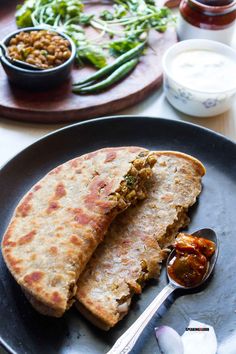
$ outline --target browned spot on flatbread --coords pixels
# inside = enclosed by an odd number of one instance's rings
[[[4,240],[4,244],[2,244],[6,247],[15,247],[17,243],[12,241],[6,240]]]
[[[92,210],[93,208],[97,207],[99,208],[101,213],[109,213],[112,208],[116,205],[114,201],[108,201],[110,200],[104,201],[100,200],[99,198],[91,194],[85,198],[85,203],[88,208]]]
[[[90,188],[89,188],[93,194],[98,194],[98,192],[102,189],[106,187],[107,183],[106,181],[99,178],[99,176],[95,177],[94,178],[90,185]]]
[[[110,162],[112,161],[116,158],[117,154],[115,151],[111,151],[107,153],[105,161],[104,160],[105,163]]]
[[[10,239],[12,235],[12,231],[14,228],[14,224],[12,224],[7,231],[4,236],[3,243],[2,242],[3,247],[12,247],[16,246],[16,242],[11,241]],[[4,251],[7,252],[7,249]]]
[[[64,226],[58,226],[54,229],[57,231],[61,231],[64,230]]]
[[[98,195],[96,194],[91,193],[90,195],[89,193],[89,195],[85,197],[84,201],[86,206],[87,206],[87,208],[92,210],[93,207],[96,206],[97,202]]]
[[[36,232],[37,231],[33,230],[31,231],[25,235],[19,238],[18,243],[18,245],[23,245],[31,242],[33,239],[36,233]]]
[[[91,215],[84,213],[82,209],[78,208],[75,209],[72,209],[72,212],[76,214],[75,215],[74,219],[78,224],[83,225],[89,225],[92,229],[98,233],[97,238],[102,232],[103,234],[103,230],[107,228],[110,222],[110,218],[108,217],[103,218],[99,217],[95,214]],[[110,206],[109,202],[105,203],[107,202],[102,203],[102,201],[99,205],[101,204],[104,210],[109,207],[109,211],[110,210]],[[76,237],[71,240],[72,242],[73,243],[78,244],[77,239],[77,235],[72,235]],[[81,244],[81,241],[79,241],[79,244]],[[112,214],[111,217],[112,219]]]
[[[38,184],[34,186],[33,190],[36,192],[43,187],[39,184]]]
[[[90,189],[90,193],[85,197],[85,203],[88,208],[92,208],[97,205],[97,202],[100,196],[99,193],[101,189],[105,188],[106,184],[106,181],[102,180],[98,177],[96,176],[91,183],[89,189]]]
[[[66,194],[66,192],[64,184],[62,182],[60,183],[56,186],[55,194],[55,198],[59,199],[65,196]]]
[[[58,253],[58,248],[54,246],[53,246],[49,248],[49,253],[52,255],[57,255]]]
[[[52,213],[52,212],[57,210],[60,206],[60,205],[59,203],[55,201],[51,201],[49,204],[49,206],[46,211],[48,214]]]
[[[40,271],[35,271],[30,274],[26,275],[24,278],[24,280],[27,284],[32,285],[32,284],[40,282],[41,278],[42,279],[44,275],[44,273]]]
[[[76,168],[78,166],[78,162],[77,159],[73,159],[70,163],[71,165],[71,167]]]
[[[37,257],[36,253],[33,253],[30,258],[31,261],[35,261]]]
[[[111,222],[113,217],[111,213],[109,216],[105,216],[105,217],[99,219],[95,219],[91,221],[91,225],[94,231],[96,231],[96,239],[100,242],[103,240],[104,234],[108,228]]]
[[[42,287],[38,286],[35,288],[38,293],[40,293],[42,291]]]
[[[84,160],[88,160],[92,159],[96,156],[98,155],[98,151],[94,151],[94,152],[89,153],[84,156]]]
[[[16,274],[20,274],[21,272],[21,268],[19,267],[14,267],[14,270]]]
[[[75,245],[80,246],[82,243],[81,239],[76,235],[72,235],[70,238],[70,241]]]
[[[111,179],[110,181],[106,183],[106,184],[103,188],[102,190],[103,194],[107,196],[111,194],[112,192],[113,187],[114,183],[113,179],[112,181]],[[100,191],[101,193],[101,190]]]
[[[17,207],[17,216],[19,216],[26,217],[29,213],[32,208],[32,206],[30,202],[33,196],[33,192],[30,192],[23,200],[21,204]]]
[[[109,201],[103,200],[111,194],[113,185],[113,181],[107,181],[103,180],[98,176],[96,176],[91,183],[90,188],[90,194],[87,195],[84,200],[86,205],[89,209],[91,209],[96,206],[99,206],[104,212],[109,211],[110,206],[114,204]]]
[[[4,236],[2,245],[4,246],[8,246],[10,241],[10,238],[12,234],[12,227],[10,227],[7,231]]]
[[[58,232],[53,235],[58,238],[59,238],[63,237],[63,233],[60,233]],[[63,227],[62,230],[64,229]]]
[[[59,303],[63,301],[62,297],[61,297],[57,291],[55,291],[52,293],[51,300],[55,303]]]
[[[173,194],[166,194],[161,197],[161,198],[163,201],[168,203],[173,201],[174,197]]]
[[[84,225],[89,224],[91,220],[91,216],[87,215],[89,214],[84,213],[82,209],[80,208],[75,208],[73,211],[75,214],[74,220],[78,222],[79,224]]]
[[[20,263],[22,263],[22,260],[20,259],[15,259],[15,258],[11,256],[11,252],[9,249],[7,253],[6,251],[5,254],[6,260],[7,260],[10,267],[10,269],[12,269],[15,273],[19,273],[21,272],[21,268],[19,266]]]
[[[55,191],[54,195],[50,201],[49,200],[49,205],[46,211],[48,215],[49,214],[50,214],[58,209],[59,209],[60,205],[58,202],[58,199],[60,199],[66,195],[66,190],[64,185],[61,181],[61,183],[58,183],[55,189]]]
[[[59,166],[57,167],[47,174],[49,175],[53,175],[57,174],[61,171],[62,167],[63,166]]]

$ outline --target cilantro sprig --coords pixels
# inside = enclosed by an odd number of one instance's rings
[[[175,21],[170,11],[166,8],[160,8],[156,6],[154,0],[115,0],[111,11],[107,10],[103,11],[99,14],[88,14],[84,12],[84,3],[80,0],[26,0],[23,5],[17,5],[16,18],[17,26],[20,28],[32,26],[44,26],[50,29],[58,29],[69,35],[75,43],[77,50],[76,58],[78,63],[81,64],[88,62],[97,68],[103,67],[107,65],[107,59],[108,55],[117,56],[121,55],[140,44],[141,42],[146,40],[151,29],[163,32]],[[99,32],[98,37],[92,40],[87,38],[85,27],[90,26],[96,29]]]

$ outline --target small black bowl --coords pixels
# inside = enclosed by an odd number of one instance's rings
[[[3,55],[0,58],[3,67],[7,75],[10,82],[16,85],[26,89],[41,89],[50,88],[56,86],[60,84],[69,78],[72,68],[76,52],[76,48],[74,42],[65,34],[57,30],[49,28],[43,27],[27,27],[15,31],[8,35],[3,39],[3,42],[7,47],[12,37],[21,32],[37,31],[42,30],[47,30],[58,33],[62,37],[68,40],[70,44],[71,55],[69,59],[60,65],[53,68],[40,70],[39,71],[35,70],[26,69],[18,67],[12,63]]]

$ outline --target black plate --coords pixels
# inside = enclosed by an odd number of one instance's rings
[[[107,146],[138,145],[158,150],[177,150],[191,154],[198,158],[205,164],[207,171],[204,181],[204,187],[199,202],[191,211],[191,222],[189,230],[194,231],[201,228],[208,227],[215,229],[219,237],[220,251],[215,274],[208,286],[198,293],[178,296],[169,300],[161,309],[150,327],[146,330],[134,352],[149,354],[159,353],[153,333],[154,326],[164,324],[172,326],[181,334],[188,324],[190,318],[213,325],[219,342],[227,338],[236,327],[236,293],[235,280],[236,258],[235,254],[236,222],[235,212],[236,208],[236,144],[213,132],[193,125],[170,120],[144,117],[117,117],[89,121],[70,126],[49,135],[35,143],[20,153],[4,166],[0,172],[1,205],[0,212],[0,235],[4,233],[13,211],[21,196],[46,173],[57,165],[80,154]],[[2,258],[0,258],[0,329],[1,343],[13,353],[52,354],[97,354],[106,353],[118,337],[128,328],[166,283],[165,271],[163,271],[159,283],[153,282],[148,285],[140,298],[136,298],[129,314],[124,320],[108,333],[100,331],[91,325],[72,308],[62,319],[48,318],[40,315],[31,308],[20,289],[7,270]]]

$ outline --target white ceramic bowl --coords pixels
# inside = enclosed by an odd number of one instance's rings
[[[171,63],[174,57],[180,53],[191,50],[210,50],[227,56],[236,62],[236,51],[226,45],[215,41],[202,39],[195,39],[191,40],[187,40],[177,43],[167,50],[163,58],[164,86],[164,91],[167,99],[176,109],[188,115],[200,117],[208,117],[218,115],[226,111],[231,107],[236,96],[236,79],[233,89],[232,87],[228,90],[213,92],[208,92],[203,89],[201,91],[193,89],[195,88],[185,86],[181,81],[177,81],[173,77],[171,70]]]

